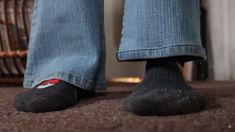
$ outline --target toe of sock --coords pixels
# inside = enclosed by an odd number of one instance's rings
[[[39,96],[34,98],[30,101],[29,102],[28,106],[27,106],[30,111],[30,112],[37,113],[47,112],[63,110],[76,104],[78,102],[75,100],[67,99],[67,98],[59,96],[60,95],[45,95],[43,96]]]
[[[195,112],[205,109],[206,103],[206,98],[200,94],[196,92],[190,92],[186,91],[188,92],[184,92],[180,95],[175,93],[163,93],[159,96],[155,96],[159,94],[154,93],[146,95],[131,95],[125,99],[124,98],[123,105],[125,110],[140,115],[159,115],[163,116],[180,114],[184,114],[188,113]]]
[[[74,98],[70,98],[59,95],[53,95],[47,94],[35,96],[31,93],[23,93],[16,95],[13,104],[17,111],[28,112],[38,113],[45,112],[56,111],[65,109],[76,104],[77,102],[78,101]]]
[[[22,111],[27,112],[31,111],[27,108],[27,103],[26,105],[27,101],[27,98],[24,93],[22,93],[17,95],[16,95],[14,99],[13,105],[16,109],[18,111]]]
[[[43,112],[47,112],[51,111],[56,110],[57,107],[53,106],[56,104],[50,104],[45,97],[36,97],[29,101],[29,103],[27,107],[28,107],[29,110],[30,108],[30,112],[37,113]]]

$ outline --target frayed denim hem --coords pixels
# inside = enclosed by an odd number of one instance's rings
[[[138,60],[144,60],[158,58],[179,57],[177,56],[192,56],[192,58],[197,57],[195,58],[200,58],[205,60],[207,59],[205,49],[200,45],[172,45],[174,46],[169,46],[156,48],[148,49],[140,49],[123,51],[119,51],[117,54],[117,58],[119,61]]]
[[[26,77],[26,74],[24,79],[23,86],[25,88],[33,88],[42,82],[46,80],[56,78],[65,81],[78,87],[83,89],[91,91],[96,90],[106,89],[106,84],[105,80],[103,81],[96,81],[83,78],[79,76],[75,75],[71,73],[61,72],[57,72],[53,73],[43,76],[36,77],[36,79],[27,79],[30,77]]]

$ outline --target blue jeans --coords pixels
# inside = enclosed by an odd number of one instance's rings
[[[87,90],[93,90],[101,88],[105,88],[105,48],[103,28],[103,0],[36,0],[32,22],[28,54],[27,65],[24,78],[24,88],[32,88],[41,82],[53,78],[57,78],[65,81]],[[117,56],[118,60],[122,61],[135,60],[142,60],[162,58],[173,57],[189,56],[193,59],[198,58],[206,59],[205,49],[201,46],[200,31],[200,17],[199,4],[198,0],[125,0],[125,5],[121,43]]]

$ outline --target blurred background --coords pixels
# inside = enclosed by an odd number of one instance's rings
[[[187,63],[183,70],[184,75],[187,80],[200,81],[231,81],[235,80],[235,37],[233,37],[235,33],[235,25],[234,27],[235,19],[235,0],[201,0],[201,33],[203,45],[206,49],[208,57],[208,61],[192,62]],[[0,0],[0,84],[7,84],[21,85],[25,68],[30,29],[32,12],[33,12],[33,0]],[[116,52],[118,48],[121,36],[120,34],[122,26],[123,6],[123,0],[105,0],[105,28],[106,40],[107,56],[106,75],[108,81],[125,82],[139,82],[143,76],[144,72],[144,62],[123,62],[121,63],[116,60]]]

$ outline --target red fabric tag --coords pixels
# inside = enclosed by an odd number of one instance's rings
[[[56,84],[60,82],[60,80],[58,79],[49,79],[51,80],[47,80],[41,83],[42,84],[44,85],[49,84]]]
[[[51,79],[49,80],[43,81],[43,82],[39,84],[36,88],[39,89],[43,89],[54,85],[60,82],[62,80],[56,79]]]

